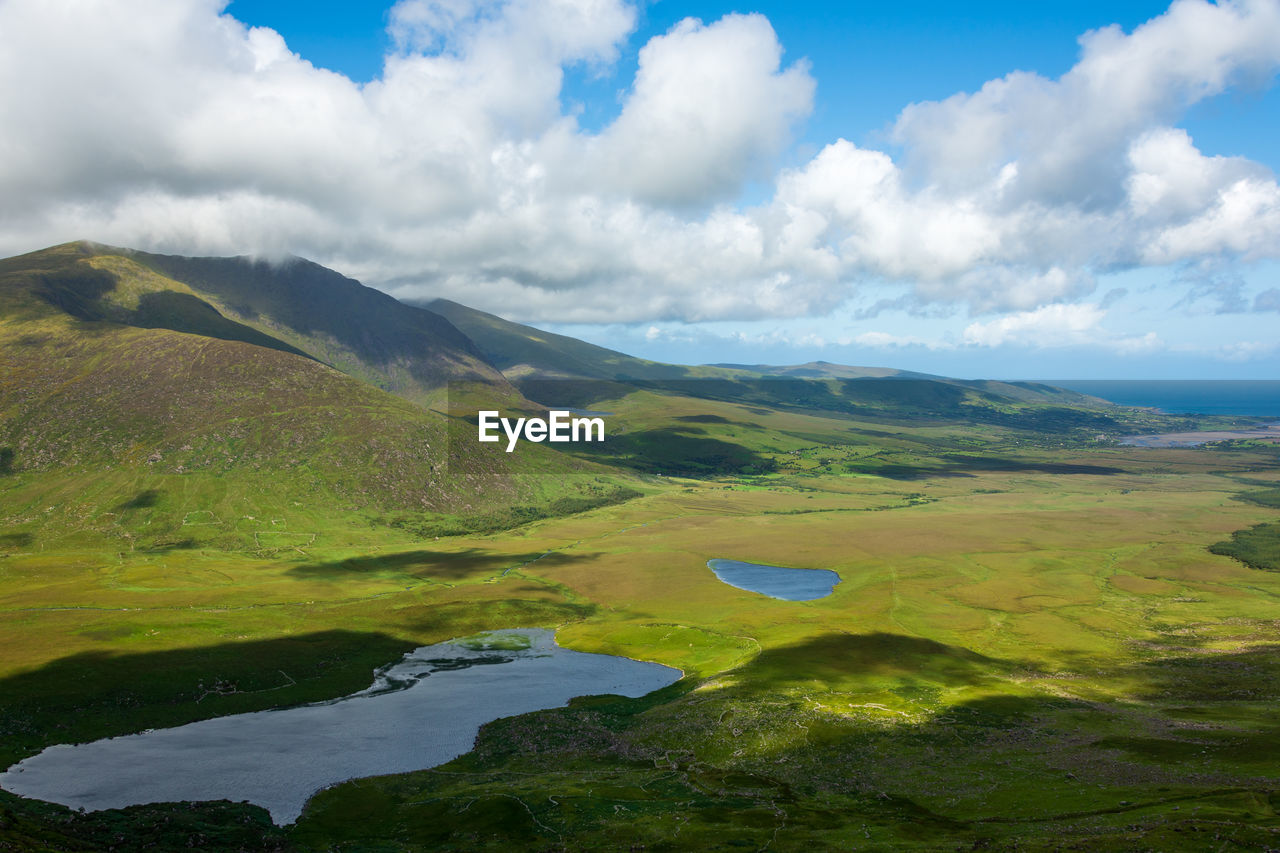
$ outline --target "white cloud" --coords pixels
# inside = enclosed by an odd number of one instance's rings
[[[1243,0],[1212,5],[1198,0],[1178,0],[1167,12],[1127,35],[1113,27],[1084,35],[1081,60],[1058,81],[1019,71],[986,84],[978,92],[906,107],[893,130],[905,152],[902,162],[839,139],[807,165],[781,177],[778,200],[787,209],[824,222],[823,238],[837,245],[845,274],[869,274],[910,283],[922,299],[963,302],[978,310],[1025,309],[1091,292],[1095,274],[1126,266],[1172,264],[1209,256],[1259,258],[1280,256],[1280,188],[1267,168],[1241,158],[1205,157],[1182,130],[1167,126],[1190,106],[1245,77],[1266,77],[1280,65],[1280,5],[1272,0]]]
[[[1088,303],[1046,305],[1035,310],[1008,314],[986,322],[973,322],[964,329],[963,340],[967,346],[992,348],[1006,345],[1038,349],[1080,346],[1099,347],[1121,354],[1132,354],[1163,349],[1163,343],[1153,331],[1134,336],[1118,335],[1106,329],[1103,324],[1107,311],[1096,304]]]
[[[1141,256],[1145,263],[1158,265],[1199,257],[1218,255],[1233,255],[1247,260],[1280,257],[1278,238],[1280,234],[1280,188],[1274,179],[1242,178],[1217,188],[1212,200],[1185,220],[1153,232]]]
[[[295,56],[275,31],[241,25],[215,0],[0,0],[0,79],[23,82],[0,91],[0,251],[10,253],[79,237],[178,253],[301,253],[402,296],[447,296],[523,318],[567,322],[637,322],[802,316],[830,311],[867,279],[906,291],[915,302],[1014,313],[971,326],[973,343],[1030,341],[1038,333],[1086,339],[1095,307],[1058,304],[1088,296],[1099,273],[1131,265],[1280,257],[1280,189],[1269,170],[1241,158],[1205,157],[1174,124],[1188,107],[1247,78],[1264,79],[1280,65],[1280,2],[1181,0],[1130,35],[1111,28],[1084,35],[1078,65],[1057,81],[1019,72],[946,100],[907,106],[893,129],[902,158],[835,140],[804,165],[775,175],[775,197],[753,207],[734,206],[745,185],[770,178],[798,123],[810,112],[815,85],[803,60],[787,61],[771,25],[760,15],[731,15],[714,22],[686,20],[644,45],[617,119],[598,133],[584,131],[560,101],[566,66],[612,64],[636,23],[636,8],[624,0],[401,0],[388,15],[396,47],[380,79],[362,86]]]
[[[1124,337],[1119,337],[1108,342],[1109,347],[1117,353],[1124,355],[1153,352],[1164,349],[1166,345],[1155,332],[1148,332],[1140,336]]]
[[[1245,362],[1272,355],[1280,350],[1280,345],[1273,341],[1240,341],[1218,347],[1214,354],[1222,360],[1234,362]]]
[[[694,19],[681,20],[668,34],[654,38],[640,52],[635,84],[619,117],[602,135],[588,143],[587,190],[603,187],[621,191],[640,201],[661,204],[702,204],[709,198],[733,200],[745,177],[767,177],[772,161],[787,143],[791,124],[810,113],[814,83],[804,62],[781,69],[782,49],[769,22],[762,15],[734,15],[707,26]]]
[[[914,194],[904,188],[900,171],[888,156],[880,152],[863,150],[842,139],[826,147],[805,168],[785,173],[779,181],[777,202],[788,215],[824,223],[825,236],[838,241],[841,264],[892,278],[936,278],[965,272],[999,249],[999,229],[989,213],[972,199],[945,199],[928,190]]]
[[[1130,208],[1136,216],[1175,220],[1194,215],[1211,207],[1217,200],[1221,189],[1246,180],[1264,184],[1270,176],[1265,168],[1239,157],[1205,157],[1195,147],[1189,135],[1181,129],[1157,128],[1139,137],[1129,148],[1127,155],[1131,171],[1127,180],[1127,192]]]
[[[975,322],[965,328],[963,337],[967,344],[992,347],[1010,343],[1023,345],[1048,346],[1082,342],[1092,337],[1105,314],[1097,305],[1086,303],[1068,305],[1064,304],[1048,305],[1032,311],[1007,315],[985,323]]]
[[[1081,36],[1081,59],[1058,81],[1020,71],[986,83],[978,92],[906,107],[894,128],[896,139],[908,148],[911,167],[931,183],[964,193],[991,184],[1009,163],[1017,163],[1017,180],[1008,189],[1015,200],[1092,206],[1118,202],[1124,157],[1132,141],[1149,129],[1176,120],[1187,107],[1221,91],[1242,77],[1271,76],[1280,56],[1280,6],[1271,0],[1240,0],[1212,5],[1201,0],[1175,0],[1168,11],[1127,34],[1114,25]]]
[[[930,350],[937,350],[954,349],[956,344],[946,341],[907,335],[898,335],[877,331],[872,331],[859,334],[848,340],[840,341],[841,345],[855,344],[866,347],[883,348],[923,347]]]

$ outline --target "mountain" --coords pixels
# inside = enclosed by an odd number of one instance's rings
[[[451,380],[481,382],[515,395],[512,389],[464,333],[439,314],[404,303],[318,264],[296,257],[276,263],[244,257],[222,258],[193,258],[96,247],[98,254],[115,255],[182,283],[228,318],[264,333],[354,377],[419,403],[439,399],[441,389]]]
[[[444,299],[437,299],[424,305],[427,309],[446,318],[471,339],[488,360],[513,381],[576,378],[626,381],[633,380],[663,380],[730,375],[733,371],[668,364],[637,358],[570,337],[540,330]]]
[[[1,525],[43,520],[62,535],[103,534],[143,547],[263,547],[264,541],[282,541],[282,507],[308,517],[309,529],[335,529],[393,521],[423,530],[502,524],[503,517],[537,517],[540,506],[581,497],[573,476],[602,470],[539,445],[515,454],[482,452],[474,442],[451,440],[450,428],[471,426],[420,404],[443,395],[446,382],[463,379],[486,400],[530,406],[447,320],[392,299],[306,261],[272,265],[240,259],[179,259],[73,242],[0,262],[0,459]],[[598,484],[591,486],[592,501],[614,493]]]

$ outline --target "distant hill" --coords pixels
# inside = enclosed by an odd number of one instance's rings
[[[1090,406],[1108,406],[1107,401],[1071,390],[1043,383],[1029,382],[1007,382],[995,380],[965,380],[930,374],[880,367],[866,367],[837,364],[823,361],[817,361],[804,364],[787,366],[728,364],[717,364],[711,366],[768,377],[823,379],[869,379],[926,380],[961,386],[1025,402],[1034,402]]]
[[[813,361],[806,364],[783,366],[756,364],[752,365],[723,363],[710,366],[763,376],[783,376],[797,378],[834,378],[851,379],[874,378],[915,378],[947,381],[946,377],[882,367],[863,367],[838,364],[822,361]]]
[[[789,366],[750,364],[673,365],[641,359],[562,335],[547,332],[439,298],[425,307],[449,319],[474,342],[481,352],[526,394],[544,402],[574,402],[587,405],[593,396],[606,397],[610,390],[604,386],[596,395],[584,390],[571,397],[554,385],[558,379],[595,379],[654,387],[655,383],[678,393],[719,398],[844,410],[851,400],[868,399],[875,408],[891,407],[890,386],[871,387],[845,384],[852,380],[939,383],[1014,401],[1079,406],[1106,406],[1104,401],[1068,390],[1037,383],[963,380],[890,368],[848,366],[821,361]],[[929,394],[920,386],[893,384],[893,394],[909,411],[919,411],[923,400],[945,400],[949,412],[955,395]],[[795,384],[801,380],[840,382],[834,393],[824,387]],[[761,380],[787,380],[789,384],[762,384]]]
[[[471,339],[488,360],[512,380],[578,378],[625,381],[632,380],[667,380],[732,375],[734,371],[669,364],[642,359],[566,336],[540,330],[444,299],[438,299],[425,304],[427,309],[446,318]]]

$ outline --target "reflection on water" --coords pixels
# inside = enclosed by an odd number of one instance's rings
[[[832,570],[788,568],[724,559],[711,559],[707,564],[721,581],[737,588],[784,600],[801,601],[823,598],[831,594],[840,580],[839,575]]]
[[[25,796],[93,810],[153,802],[244,799],[267,808],[278,825],[295,821],[306,801],[319,789],[348,779],[418,770],[442,764],[470,750],[480,725],[495,719],[562,705],[575,696],[607,693],[638,697],[677,681],[682,673],[666,666],[607,655],[579,653],[558,647],[549,629],[519,629],[419,648],[395,664],[377,672],[371,688],[341,699],[293,708],[236,715],[75,746],[56,745],[0,773],[0,788]]]

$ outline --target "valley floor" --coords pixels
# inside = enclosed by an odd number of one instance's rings
[[[357,780],[320,792],[293,827],[273,828],[252,806],[151,806],[86,816],[0,794],[0,849],[135,849],[201,838],[207,848],[328,850],[509,849],[1265,849],[1280,846],[1280,576],[1208,550],[1237,532],[1277,523],[1280,454],[1262,445],[1160,450],[1031,438],[1007,430],[929,426],[893,429],[792,414],[743,415],[744,407],[717,403],[691,436],[738,441],[774,461],[772,472],[695,479],[642,477],[641,498],[492,534],[416,538],[405,530],[307,527],[307,506],[279,513],[271,548],[130,550],[127,545],[50,537],[33,523],[9,525],[0,560],[0,765],[58,742],[76,742],[230,713],[339,696],[367,686],[372,670],[416,646],[499,627],[557,627],[560,645],[668,664],[687,673],[680,683],[640,700],[600,696],[487,725],[468,756],[422,772]],[[779,601],[724,585],[705,565],[713,557],[837,571],[842,580],[830,597],[804,602]],[[221,510],[190,504],[184,524],[228,524]]]

